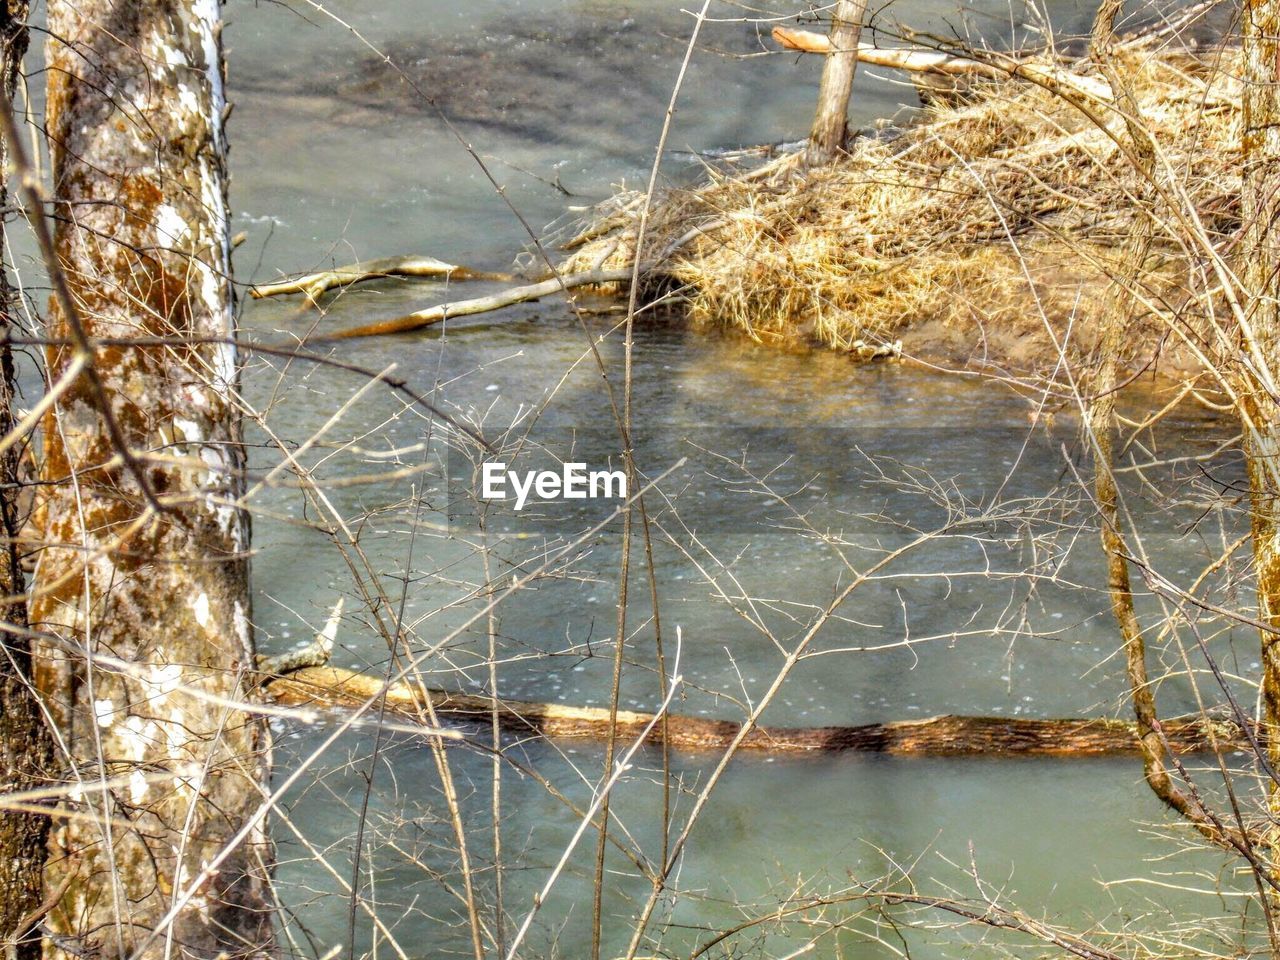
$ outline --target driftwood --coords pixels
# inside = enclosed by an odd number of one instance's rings
[[[344,598],[339,597],[331,611],[325,626],[310,643],[304,647],[273,656],[260,656],[256,658],[258,672],[263,675],[285,675],[309,667],[326,665],[331,657],[345,602]]]
[[[959,75],[976,75],[994,78],[1019,77],[1054,88],[1068,88],[1092,100],[1108,102],[1113,98],[1110,86],[1097,78],[1074,74],[1064,69],[1037,61],[1009,59],[1007,64],[988,63],[975,59],[950,55],[940,51],[904,48],[885,49],[859,42],[856,59],[862,63],[913,72]],[[831,43],[827,35],[775,25],[772,30],[772,38],[786,49],[804,53],[826,54],[831,52]]]
[[[514,287],[493,295],[440,304],[399,317],[338,331],[325,335],[322,339],[347,339],[407,332],[438,323],[446,319],[495,311],[515,304],[539,299],[570,289],[623,281],[632,278],[633,267],[627,266],[619,268],[588,270],[521,286]]]
[[[452,264],[427,256],[410,255],[368,260],[330,270],[325,270],[278,282],[252,286],[249,291],[253,298],[262,298],[301,293],[313,304],[328,290],[371,280],[395,276],[422,278],[443,277],[452,281],[479,280],[511,281],[511,275],[474,270],[468,267]]]
[[[851,726],[788,728],[757,727],[743,740],[742,749],[773,754],[859,752],[906,756],[1025,756],[1092,757],[1138,753],[1135,723],[1111,719],[1038,719],[946,715],[922,719]],[[290,705],[350,707],[381,695],[383,679],[330,666],[308,667],[266,682],[266,691],[280,703]],[[610,729],[609,709],[503,699],[497,706],[501,726],[511,733],[562,739],[606,740]],[[427,688],[410,681],[398,681],[385,690],[388,710],[413,720],[428,697],[440,718],[461,722],[490,722],[494,705],[490,698]],[[693,751],[725,748],[742,728],[738,722],[670,714],[665,725],[655,724],[647,740],[660,745],[664,735],[669,746]],[[1164,722],[1162,730],[1173,751],[1183,753],[1210,749],[1215,742],[1219,749],[1246,749],[1249,743],[1237,725],[1215,719]],[[639,737],[654,719],[652,714],[620,710],[615,724],[618,737]]]

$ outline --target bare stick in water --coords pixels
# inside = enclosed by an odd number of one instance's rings
[[[578,287],[618,282],[631,279],[632,267],[590,270],[511,288],[493,295],[440,304],[396,318],[339,331],[328,335],[322,339],[347,339],[412,331],[452,318],[491,312],[519,303],[535,300]]]
[[[429,256],[409,255],[368,260],[345,266],[304,275],[296,278],[251,287],[250,294],[254,299],[301,293],[314,305],[320,296],[328,290],[371,280],[395,276],[419,278],[444,278],[452,281],[479,280],[511,281],[511,275],[476,270],[463,266],[448,263]]]

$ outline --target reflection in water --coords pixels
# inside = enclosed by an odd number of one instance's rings
[[[866,585],[821,633],[765,715],[770,724],[858,723],[948,712],[1067,717],[1123,710],[1124,683],[1101,583],[1095,536],[1074,479],[1083,456],[1068,409],[1053,432],[1029,423],[1026,400],[979,383],[938,378],[897,365],[857,367],[833,353],[784,353],[733,338],[691,332],[671,317],[650,319],[637,332],[634,404],[639,468],[650,478],[689,458],[648,502],[656,523],[656,577],[669,659],[681,629],[679,713],[737,718],[766,691],[789,648],[855,571],[957,512],[1005,514],[924,546]],[[1133,762],[789,760],[750,757],[732,765],[692,838],[676,884],[683,896],[654,915],[664,952],[682,953],[783,900],[886,875],[920,856],[917,879],[963,886],[970,859],[1017,903],[1077,923],[1122,911],[1154,926],[1193,897],[1150,884],[1183,884],[1184,872],[1214,868],[1205,856],[1152,865],[1168,848],[1134,826],[1161,817]],[[527,238],[452,136],[345,32],[266,4],[236,13],[231,31],[236,175],[233,201],[250,239],[237,258],[241,278],[408,251],[501,268]],[[333,5],[423,83],[493,165],[517,207],[538,227],[644,174],[688,21],[673,4],[379,2]],[[484,621],[435,648],[480,609],[485,586],[475,517],[451,515],[442,464],[456,472],[464,452],[445,450],[439,428],[389,394],[371,391],[305,456],[387,591],[384,618],[405,592],[405,633],[432,683],[487,691],[489,641]],[[342,358],[404,377],[499,442],[524,437],[617,459],[608,403],[582,330],[556,301],[408,337],[344,345]],[[423,742],[404,738],[381,750],[366,839],[364,896],[408,954],[470,953],[458,888],[457,855],[434,764]],[[586,538],[498,609],[495,644],[501,694],[577,705],[608,702],[620,536],[616,525]],[[745,7],[724,5],[689,78],[671,144],[682,152],[799,138],[807,125],[817,66],[783,57],[729,58],[759,49]],[[351,847],[375,738],[363,728],[346,735],[290,801],[290,826],[280,826],[282,891],[321,951],[343,939]],[[518,923],[577,825],[603,761],[599,746],[507,741],[503,780],[505,909]],[[306,638],[339,593],[366,601],[333,537],[295,520],[325,520],[294,490],[275,488],[256,503],[256,619],[266,653]],[[246,391],[284,437],[298,442],[320,429],[364,381],[332,370],[257,363],[246,375]],[[250,304],[244,326],[263,338],[368,322],[447,296],[444,285],[390,281],[335,294],[322,317],[282,301]],[[540,914],[523,956],[585,956],[590,939],[590,835]],[[551,522],[491,513],[492,575],[501,585],[540,566],[593,522],[589,515]],[[486,917],[492,917],[491,760],[483,748],[450,750]],[[615,797],[620,842],[651,861],[661,853],[660,753],[644,750]],[[966,936],[895,931],[864,918],[818,941],[818,955],[888,955],[908,946],[913,957],[960,954]],[[650,710],[659,699],[643,562],[637,556],[622,706]],[[618,850],[610,850],[604,956],[620,956],[650,885]],[[1184,515],[1169,509],[1143,529],[1149,546],[1183,571],[1214,551],[1181,533]],[[336,662],[383,671],[388,649],[365,612],[344,619]],[[798,918],[731,941],[736,952],[783,957],[818,933]],[[672,757],[677,826],[710,773],[714,757]],[[910,87],[865,79],[856,98],[861,123],[915,101]],[[280,770],[302,761],[329,729],[281,728]],[[877,14],[939,29],[952,7],[909,0]],[[617,388],[622,348],[607,316],[587,319]],[[973,21],[1007,40],[1011,11],[990,5]],[[1162,443],[1185,446],[1202,422],[1168,422]],[[1193,706],[1189,690],[1170,681],[1160,691],[1169,712]],[[1088,14],[1055,8],[1058,29],[1069,32]],[[1250,672],[1254,640],[1241,636],[1239,672]],[[666,175],[679,180],[695,169],[673,156]],[[402,472],[378,483],[344,483],[393,469]]]

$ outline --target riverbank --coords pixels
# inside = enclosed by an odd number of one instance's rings
[[[1115,58],[1115,78],[1132,94],[1157,151],[1156,187],[1152,188],[1137,175],[1123,115],[1115,97],[1090,98],[1058,85],[1016,77],[971,79],[937,94],[908,129],[858,136],[843,159],[824,169],[804,169],[798,156],[785,156],[753,171],[710,169],[702,184],[662,194],[650,210],[644,244],[648,295],[675,294],[697,324],[731,326],[762,342],[818,345],[864,357],[900,344],[903,355],[946,368],[992,368],[1044,373],[1066,360],[1087,363],[1095,348],[1098,308],[1107,300],[1122,242],[1140,214],[1156,217],[1156,243],[1136,285],[1139,303],[1121,359],[1126,366],[1180,377],[1200,371],[1221,349],[1212,332],[1213,295],[1205,265],[1211,254],[1227,253],[1238,227],[1240,102],[1233,51],[1172,52],[1150,39],[1123,46]],[[624,266],[634,260],[642,196],[611,197],[565,246],[572,251],[565,272]],[[1062,69],[1106,84],[1085,60]]]

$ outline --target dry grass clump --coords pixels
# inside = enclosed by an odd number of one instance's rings
[[[839,349],[902,338],[909,352],[1037,363],[1057,356],[1056,340],[1078,356],[1093,344],[1089,319],[1106,287],[1108,266],[1142,206],[1132,199],[1143,192],[1119,144],[1128,144],[1122,116],[1109,105],[1080,100],[1070,102],[1028,81],[1010,80],[974,85],[962,103],[934,104],[904,133],[891,139],[861,138],[844,161],[825,169],[805,171],[793,157],[749,175],[713,173],[704,185],[666,194],[651,212],[645,254],[648,276],[669,278],[680,285],[694,319],[735,326],[758,339],[815,341]],[[1225,241],[1237,228],[1240,101],[1232,50],[1211,57],[1158,51],[1151,45],[1132,44],[1118,53],[1115,68],[1137,97],[1141,118],[1157,142],[1161,183],[1187,198],[1216,242]],[[1194,263],[1172,227],[1161,230],[1143,287],[1150,303],[1161,305],[1135,321],[1131,360],[1164,338],[1172,313],[1186,321]],[[628,195],[613,199],[604,215],[579,236],[569,269],[632,261],[640,201]],[[1147,207],[1157,218],[1168,215],[1158,202]]]

